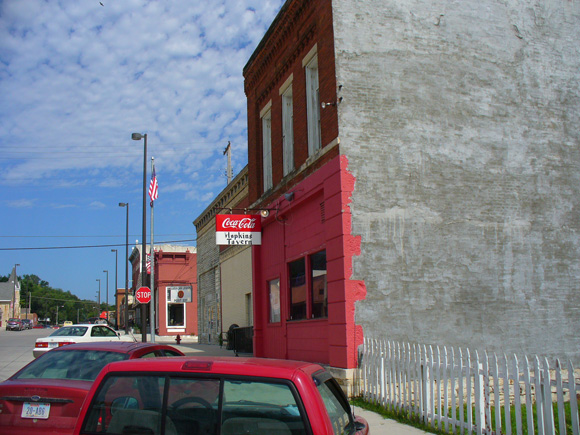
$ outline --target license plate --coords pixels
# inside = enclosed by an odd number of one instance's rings
[[[36,403],[24,402],[21,417],[24,418],[47,419],[49,418],[50,407],[50,403]]]
[[[49,347],[48,345],[49,348],[54,348],[58,347],[58,343],[49,343]]]

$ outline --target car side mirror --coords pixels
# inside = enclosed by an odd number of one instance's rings
[[[120,339],[121,336],[120,332],[117,332],[117,335]]]

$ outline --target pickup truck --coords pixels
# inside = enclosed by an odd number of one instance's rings
[[[256,358],[218,357],[179,357],[115,362],[104,367],[88,393],[75,428],[74,434],[187,434],[208,434],[235,435],[239,434],[316,435],[346,434],[366,435],[370,432],[365,419],[353,416],[348,400],[335,379],[321,365],[305,362]]]

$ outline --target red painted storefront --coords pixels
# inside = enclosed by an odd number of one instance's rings
[[[293,188],[294,196],[291,202],[283,195],[270,204],[271,212],[270,217],[263,219],[262,246],[253,246],[254,278],[254,352],[256,356],[312,361],[343,368],[355,368],[357,363],[357,348],[362,342],[362,330],[354,324],[355,301],[364,298],[364,286],[360,283],[349,279],[352,273],[352,256],[360,254],[358,239],[351,236],[350,226],[349,197],[354,185],[354,179],[346,169],[346,158],[337,156]],[[289,264],[300,258],[306,258],[322,251],[326,251],[327,316],[312,319],[312,306],[307,306],[305,319],[297,320],[291,319],[290,279]],[[269,282],[280,280],[280,317],[278,322],[270,322],[271,303]],[[312,302],[312,284],[307,273],[306,286],[309,293],[307,299]]]
[[[197,254],[189,252],[165,252],[161,250],[155,253],[155,269],[156,305],[158,310],[157,325],[158,332],[160,336],[177,335],[198,335],[197,310]],[[168,287],[176,287],[191,286],[191,302],[175,304],[168,298]],[[176,313],[184,318],[177,317],[177,323],[175,319]]]
[[[164,251],[164,245],[159,246],[155,245],[154,274],[155,283],[153,297],[154,295],[156,319],[155,323],[157,334],[162,336],[181,335],[198,335],[197,298],[197,253],[188,249],[182,250],[177,247],[171,247]],[[191,286],[191,302],[181,303],[173,303],[169,298],[168,287],[178,287]],[[141,264],[139,247],[134,248],[130,258],[132,265],[132,277],[134,285],[131,291],[134,295],[136,283],[140,283]],[[141,305],[137,304],[130,309],[134,310],[137,318],[136,325],[140,326]],[[148,319],[150,315],[148,304],[145,311]],[[146,285],[150,282],[151,276],[147,275]]]

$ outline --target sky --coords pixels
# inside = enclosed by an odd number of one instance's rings
[[[144,143],[130,139],[133,132],[147,134],[147,186],[150,180],[153,156],[160,191],[154,207],[154,242],[196,246],[194,221],[227,185],[225,147],[231,142],[234,177],[247,163],[247,119],[242,70],[283,4],[284,0],[168,0],[156,1],[134,0],[0,0],[0,275],[9,275],[16,263],[18,275],[35,274],[53,287],[68,291],[82,299],[96,300],[99,288],[104,302],[108,275],[109,303],[113,303],[116,269],[119,288],[124,288],[125,266],[126,209],[118,206],[120,202],[129,203],[129,249],[142,240]],[[147,234],[150,230],[150,211],[147,205]]]

